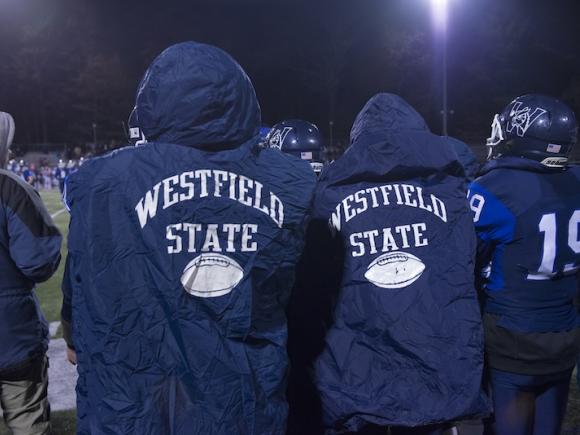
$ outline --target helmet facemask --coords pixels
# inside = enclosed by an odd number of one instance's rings
[[[488,160],[499,157],[500,155],[497,148],[505,139],[503,128],[500,115],[496,114],[491,125],[491,129],[492,128],[490,137],[488,137],[486,141],[486,145],[488,148],[488,154],[487,158]]]

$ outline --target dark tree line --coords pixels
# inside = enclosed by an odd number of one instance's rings
[[[382,90],[398,93],[415,105],[435,131],[439,131],[441,94],[439,48],[435,45],[428,9],[404,0],[382,1],[323,0],[315,2],[283,0],[169,2],[166,6],[154,1],[8,0],[0,17],[0,110],[12,111],[18,123],[17,141],[21,143],[58,142],[75,143],[125,141],[124,124],[130,111],[138,81],[149,62],[166,46],[187,39],[216,44],[231,53],[244,67],[253,80],[262,106],[264,122],[269,124],[296,116],[316,122],[327,137],[332,133],[334,141],[345,140],[355,115],[371,95]],[[546,9],[547,5],[533,7],[523,0],[474,0],[458,6],[451,16],[448,45],[449,97],[453,114],[450,121],[450,132],[473,142],[485,138],[492,115],[517,94],[531,91],[548,93],[563,97],[580,112],[580,60],[573,43],[580,38],[573,21],[578,7],[564,0],[560,12]]]

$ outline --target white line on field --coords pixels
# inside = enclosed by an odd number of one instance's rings
[[[61,214],[66,211],[66,208],[64,208],[55,213],[51,214],[51,218],[53,219],[60,215]]]

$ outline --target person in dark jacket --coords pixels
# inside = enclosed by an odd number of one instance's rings
[[[489,401],[482,389],[483,355],[483,332],[474,281],[475,233],[465,195],[465,172],[447,138],[432,134],[419,114],[400,97],[390,94],[378,94],[369,101],[358,115],[351,131],[351,144],[343,156],[327,167],[320,176],[315,198],[312,223],[322,232],[326,221],[330,227],[328,236],[318,235],[318,242],[327,243],[327,247],[314,247],[312,251],[327,252],[318,264],[313,256],[312,281],[322,287],[307,290],[317,308],[308,308],[318,320],[310,322],[310,340],[306,330],[302,331],[307,351],[312,361],[313,384],[319,395],[318,403],[311,406],[319,414],[326,433],[384,433],[386,426],[394,433],[440,433],[442,423],[489,413]]]
[[[559,435],[565,413],[571,375],[580,351],[580,316],[574,302],[578,289],[578,272],[580,268],[580,168],[567,166],[568,156],[577,139],[578,125],[573,111],[564,103],[552,97],[532,94],[518,97],[494,118],[492,134],[488,141],[490,160],[482,170],[482,174],[470,187],[469,197],[479,240],[478,269],[485,272],[481,285],[483,305],[486,347],[494,405],[494,420],[489,426],[490,433],[501,435]]]
[[[0,169],[0,400],[6,425],[16,435],[46,434],[50,433],[50,410],[47,395],[48,378],[47,374],[48,362],[46,355],[48,344],[48,327],[34,292],[35,284],[45,281],[55,273],[60,261],[61,236],[36,191],[16,174]],[[6,167],[9,149],[14,133],[14,121],[9,114],[0,111],[0,168]]]
[[[140,83],[129,127],[138,144],[86,162],[66,183],[66,201],[71,211],[67,281],[62,284],[69,307],[63,307],[63,316],[72,321],[72,341],[78,361],[78,434],[219,434],[280,435],[285,433],[287,413],[285,392],[287,366],[285,309],[294,278],[294,270],[303,246],[306,217],[312,201],[316,178],[308,162],[259,146],[260,112],[253,86],[241,67],[226,52],[208,45],[190,42],[169,47],[154,60]]]

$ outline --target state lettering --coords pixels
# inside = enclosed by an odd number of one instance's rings
[[[428,246],[428,239],[425,234],[427,227],[425,223],[416,223],[412,224],[370,230],[351,234],[349,237],[352,257],[360,257],[368,254],[373,255],[379,252],[384,253],[414,247],[419,247]]]

